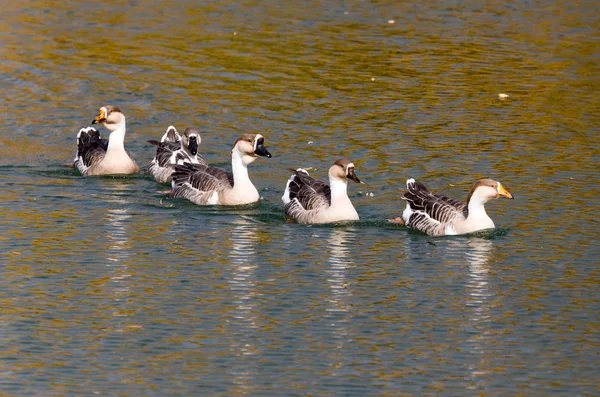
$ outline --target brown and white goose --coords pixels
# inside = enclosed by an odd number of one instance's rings
[[[308,224],[316,224],[358,220],[359,217],[347,194],[347,179],[360,183],[359,179],[355,173],[355,165],[347,159],[338,159],[329,169],[329,185],[313,178],[303,169],[292,170],[293,174],[287,182],[282,200],[285,205],[285,213],[287,217],[299,223]]]
[[[208,165],[204,158],[198,154],[198,147],[201,142],[201,138],[197,130],[192,128],[186,128],[182,137],[178,132],[174,126],[170,126],[162,137],[160,142],[155,140],[149,140],[148,143],[157,146],[156,154],[150,165],[149,171],[158,183],[170,183],[172,180],[171,176],[174,170],[174,166],[178,164],[180,165],[186,163]]]
[[[401,216],[406,226],[433,236],[465,234],[495,227],[494,223],[485,211],[484,204],[491,199],[501,197],[513,199],[512,195],[497,181],[489,179],[483,179],[476,182],[469,195],[466,203],[438,194],[431,193],[423,184],[412,179],[407,179],[407,191],[402,198],[407,201],[407,205]]]
[[[235,141],[232,150],[232,173],[216,167],[197,164],[186,163],[181,165],[175,165],[175,170],[172,175],[172,195],[176,198],[185,198],[198,205],[244,205],[258,201],[260,197],[258,191],[249,179],[247,166],[261,156],[270,158],[271,154],[265,149],[263,136],[259,134],[244,134]]]
[[[137,173],[139,169],[136,163],[128,153],[124,150],[124,141],[126,130],[126,122],[125,117],[118,107],[114,106],[105,106],[100,108],[99,114],[92,122],[92,124],[100,123],[110,131],[109,140],[102,139],[98,130],[92,127],[82,128],[77,135],[77,153],[74,159],[73,166],[84,176],[119,174],[132,174]]]

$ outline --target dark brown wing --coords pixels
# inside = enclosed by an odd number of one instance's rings
[[[311,210],[323,207],[329,207],[331,202],[331,191],[329,186],[323,182],[315,179],[302,170],[303,171],[294,171],[295,173],[291,179],[288,186],[289,190],[289,199],[292,200],[297,199],[301,206],[306,210]]]
[[[435,194],[429,191],[425,185],[413,179],[407,181],[407,191],[403,197],[408,203],[413,213],[408,220],[407,225],[412,228],[433,235],[435,230],[441,228],[459,218],[466,218],[468,214],[466,204],[458,200],[453,199],[441,194]]]
[[[199,192],[207,192],[218,191],[227,187],[233,187],[233,174],[217,167],[186,163],[181,165],[176,165],[174,173],[172,175],[174,189],[184,185]]]
[[[78,168],[78,169],[82,175],[86,175],[89,167],[102,161],[106,153],[108,146],[108,140],[101,138],[99,131],[92,127],[85,128],[82,128],[77,135],[77,153],[74,162],[74,167]]]
[[[166,167],[173,163],[170,162],[174,152],[180,150],[180,142],[171,142],[167,141],[161,142],[154,140],[149,140],[148,143],[157,146],[156,154],[152,162],[156,164],[161,167]]]

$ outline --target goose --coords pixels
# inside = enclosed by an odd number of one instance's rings
[[[347,221],[359,220],[359,216],[352,204],[347,194],[347,179],[362,183],[356,175],[354,164],[347,159],[342,158],[336,161],[329,169],[329,185],[310,176],[305,169],[290,170],[294,173],[287,182],[282,199],[285,206],[285,213],[288,218],[302,224],[317,224]]]
[[[126,131],[126,122],[125,117],[119,108],[115,106],[105,106],[100,108],[99,115],[92,121],[92,125],[100,123],[110,131],[109,140],[102,139],[98,130],[93,127],[82,128],[77,135],[77,152],[72,166],[77,169],[84,176],[118,174],[133,174],[138,172],[139,168],[136,163],[124,149],[124,139]]]
[[[178,132],[174,126],[169,126],[159,142],[155,140],[149,140],[148,143],[157,146],[156,154],[150,165],[149,171],[158,183],[170,183],[172,180],[171,175],[174,169],[174,165],[187,163],[208,165],[204,158],[198,154],[198,147],[201,142],[201,138],[197,130],[192,128],[186,128],[182,137]]]
[[[264,145],[264,137],[259,134],[244,134],[235,141],[231,153],[232,173],[216,167],[198,164],[185,163],[180,165],[175,165],[175,169],[172,175],[172,197],[177,198],[185,198],[198,205],[244,205],[258,201],[260,197],[258,191],[249,179],[247,166],[261,156],[272,157]]]
[[[500,182],[490,179],[482,179],[476,182],[468,196],[466,203],[445,196],[441,194],[435,194],[429,191],[424,184],[411,178],[407,180],[407,191],[402,198],[407,201],[407,205],[402,215],[402,220],[406,226],[433,236],[451,235],[472,233],[481,230],[494,228],[495,224],[487,214],[483,205],[489,200],[500,197],[513,199],[512,195],[506,190]]]

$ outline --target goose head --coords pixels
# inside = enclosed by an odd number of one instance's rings
[[[268,158],[272,157],[264,145],[264,137],[259,134],[244,134],[237,139],[233,145],[232,152],[240,156],[245,167],[261,156],[268,157]]]
[[[360,184],[361,182],[355,173],[355,168],[354,164],[347,159],[342,158],[338,160],[330,167],[329,171],[329,175],[330,179],[339,180],[345,183],[347,179],[349,179]]]
[[[467,202],[475,199],[483,204],[484,203],[491,199],[498,198],[506,198],[513,199],[512,194],[507,191],[500,182],[490,179],[482,179],[477,181],[471,191],[468,197]]]
[[[100,123],[111,132],[116,130],[121,127],[124,128],[125,124],[125,117],[121,111],[118,107],[114,106],[107,105],[100,108],[98,116],[93,120],[92,119],[92,124],[96,124]]]
[[[197,154],[199,146],[201,142],[201,138],[199,133],[196,129],[192,128],[186,128],[182,138],[181,144],[183,149],[188,152],[193,156]]]

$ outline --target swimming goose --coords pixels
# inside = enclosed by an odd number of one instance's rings
[[[502,197],[513,199],[512,195],[497,181],[489,179],[483,179],[476,182],[469,195],[466,203],[438,194],[431,193],[423,184],[412,179],[407,179],[407,191],[402,198],[407,201],[407,205],[402,215],[402,219],[407,226],[433,236],[451,235],[472,233],[480,230],[494,228],[494,222],[490,219],[485,210],[484,205],[490,199]]]
[[[282,200],[285,205],[285,213],[287,217],[299,223],[308,224],[327,223],[345,221],[358,220],[359,217],[347,194],[347,179],[360,183],[359,179],[355,173],[353,163],[346,159],[338,159],[329,169],[329,185],[310,176],[307,171],[301,168],[297,169],[287,182]]]
[[[82,128],[77,135],[77,153],[74,159],[73,165],[84,176],[118,174],[130,174],[137,173],[139,169],[136,163],[124,149],[124,139],[126,131],[126,124],[125,117],[121,112],[119,108],[115,106],[105,106],[100,108],[99,114],[92,122],[92,124],[100,123],[110,131],[109,140],[102,139],[98,130],[92,127]]]
[[[244,134],[235,141],[232,150],[232,173],[216,167],[197,164],[186,163],[181,165],[175,165],[175,170],[172,176],[172,196],[176,198],[185,198],[198,205],[243,205],[259,201],[259,193],[249,178],[247,166],[260,156],[271,157],[264,145],[264,137],[259,134]]]
[[[171,175],[174,169],[174,165],[187,163],[208,165],[204,158],[198,154],[198,147],[201,142],[201,138],[197,130],[192,128],[186,128],[182,137],[178,132],[174,126],[169,126],[167,130],[159,142],[155,140],[149,140],[148,143],[157,146],[156,154],[149,167],[149,171],[158,183],[170,183],[172,179]]]

